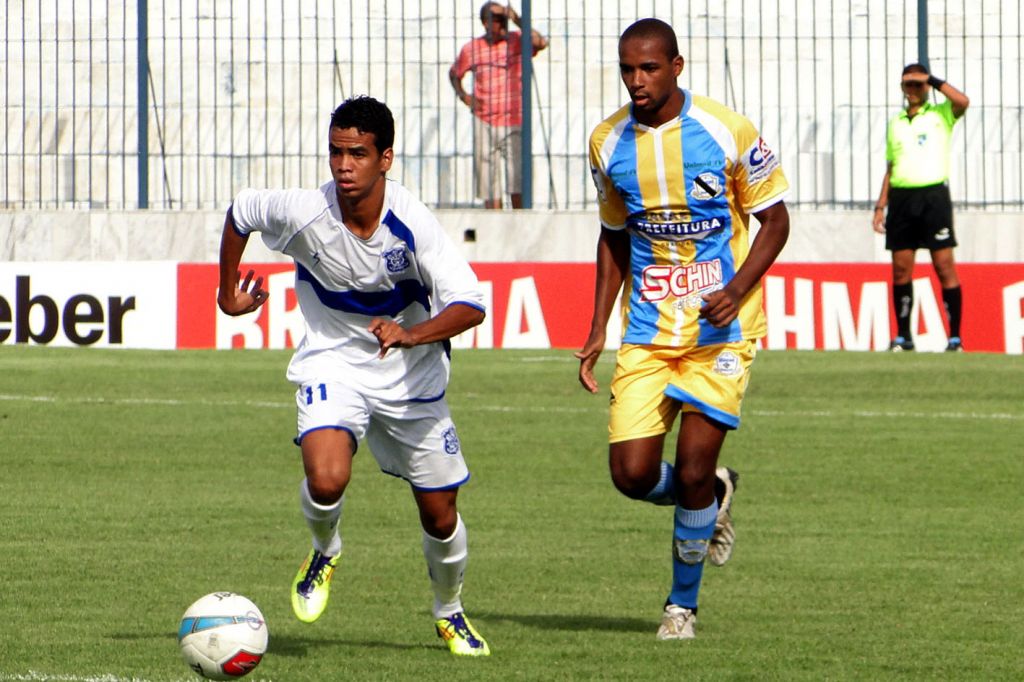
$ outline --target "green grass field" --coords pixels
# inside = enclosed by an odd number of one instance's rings
[[[449,398],[473,475],[459,502],[470,533],[471,556],[464,596],[467,610],[494,650],[489,660],[460,660],[450,656],[433,633],[416,509],[404,483],[379,473],[368,450],[358,455],[342,522],[346,549],[327,613],[313,626],[292,617],[287,588],[310,542],[296,502],[301,467],[294,436],[293,391],[283,378],[288,352],[147,352],[0,347],[0,681],[190,680],[176,643],[177,620],[193,600],[216,589],[241,592],[259,604],[269,624],[270,648],[252,680],[789,679],[1020,679],[1024,634],[1024,361],[1019,356],[763,352],[756,362],[741,429],[728,437],[722,460],[742,472],[735,508],[738,544],[727,567],[706,567],[697,641],[660,643],[653,638],[668,585],[671,524],[668,510],[630,501],[615,492],[606,473],[606,393],[592,397],[577,386],[575,362],[567,351],[457,351]],[[598,366],[606,387],[612,355]]]

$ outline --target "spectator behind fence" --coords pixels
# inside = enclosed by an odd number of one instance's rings
[[[892,298],[897,320],[897,334],[888,348],[892,351],[913,351],[914,345],[910,323],[913,300],[912,278],[916,249],[929,248],[934,269],[939,280],[949,324],[947,351],[963,351],[960,333],[962,293],[954,262],[953,249],[957,244],[953,228],[952,204],[948,184],[951,134],[955,124],[964,114],[969,104],[968,97],[950,84],[931,75],[925,66],[915,63],[904,67],[901,83],[907,107],[890,121],[887,131],[886,152],[887,168],[873,216],[874,231],[886,234],[886,249],[891,251],[893,280]],[[947,98],[940,104],[929,103],[928,96],[933,87]]]
[[[509,19],[519,27],[521,19],[512,7],[489,1],[480,8],[480,18],[485,30],[485,34],[464,44],[449,72],[450,81],[460,100],[470,108],[474,115],[474,146],[475,192],[487,209],[501,209],[504,194],[510,195],[512,208],[522,208],[521,144],[522,100],[521,32],[508,30]],[[534,55],[548,46],[548,39],[535,30],[531,30],[531,40]],[[473,90],[470,94],[463,87],[462,80],[470,70],[473,74]]]

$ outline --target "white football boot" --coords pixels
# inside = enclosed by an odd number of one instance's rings
[[[696,616],[693,610],[669,603],[665,606],[660,626],[657,632],[657,640],[679,640],[696,638],[694,628],[696,621]]]
[[[735,531],[730,511],[734,495],[738,485],[739,473],[727,467],[717,467],[716,472],[716,494],[719,506],[714,533],[709,543],[708,558],[711,563],[716,566],[723,566],[731,557],[735,541]]]

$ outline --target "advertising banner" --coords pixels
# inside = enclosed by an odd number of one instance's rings
[[[216,263],[128,262],[52,262],[0,263],[0,343],[167,349],[176,348],[292,348],[303,338],[304,324],[296,303],[294,272],[290,263],[244,264],[262,276],[270,298],[258,312],[239,317],[224,316],[217,307],[218,269]],[[890,291],[890,267],[885,264],[780,264],[773,266],[763,281],[768,333],[761,346],[768,349],[885,350],[895,330]],[[587,334],[593,302],[594,265],[590,263],[473,263],[486,295],[488,314],[484,323],[453,340],[454,347],[579,349]],[[1024,354],[1024,266],[1017,264],[971,264],[958,265],[964,300],[962,335],[967,351]],[[946,346],[946,320],[941,291],[929,263],[915,268],[912,319],[915,343],[920,351],[940,351]],[[614,313],[608,331],[609,346],[616,345],[621,324]]]
[[[172,349],[176,348],[176,331],[177,263],[160,261],[135,261],[131,262],[38,262],[0,263],[0,344],[43,344],[57,346],[80,346]]]
[[[885,350],[895,331],[890,292],[890,266],[883,264],[775,264],[763,282],[769,332],[761,345],[767,349]],[[489,304],[486,322],[452,341],[455,347],[502,348],[580,348],[589,329],[594,291],[594,264],[585,263],[473,263]],[[261,311],[235,319],[222,315],[215,306],[217,275],[215,265],[195,264],[179,266],[179,348],[284,348],[293,346],[303,334],[302,320],[296,308],[292,267],[283,264],[249,265],[265,277],[270,299]],[[957,267],[962,281],[964,304],[962,335],[967,350],[1020,354],[1024,350],[1024,266],[1000,264],[962,264]],[[928,263],[915,269],[912,320],[918,350],[929,351],[943,350],[947,339],[941,291]],[[609,345],[615,345],[621,323],[614,314],[608,329]]]

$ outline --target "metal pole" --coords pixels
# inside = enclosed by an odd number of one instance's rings
[[[148,193],[148,38],[147,0],[139,0],[137,20],[138,24],[137,53],[137,88],[138,150],[137,158],[138,166],[138,208],[143,209],[149,208]]]
[[[930,70],[929,64],[928,45],[928,20],[927,0],[918,0],[917,4],[918,20],[918,62],[926,68]]]
[[[533,207],[532,186],[533,179],[532,174],[532,103],[531,94],[533,49],[532,44],[531,11],[531,0],[523,0],[522,9],[520,13],[522,78],[521,86],[522,98],[522,121],[521,134],[522,150],[521,154],[522,170],[522,208],[529,209]]]

